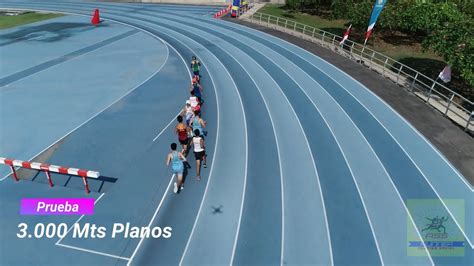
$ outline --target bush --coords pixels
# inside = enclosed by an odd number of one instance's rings
[[[457,22],[447,22],[439,26],[427,37],[423,43],[423,47],[426,49],[430,49],[440,55],[459,72],[461,77],[465,79],[471,86],[474,86],[474,38],[472,34],[474,31],[474,22],[470,16],[461,16]]]

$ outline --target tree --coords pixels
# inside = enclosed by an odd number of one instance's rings
[[[474,39],[473,35],[474,29],[474,21],[469,16],[461,16],[458,22],[447,22],[433,30],[431,34],[427,37],[423,43],[424,48],[432,50],[444,57],[445,61],[452,65],[455,70],[459,71],[461,77],[467,81],[472,86],[474,86]]]

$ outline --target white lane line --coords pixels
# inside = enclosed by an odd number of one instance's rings
[[[282,70],[287,76],[291,78],[304,93],[305,95],[311,102],[314,107],[323,119],[326,125],[330,131],[334,139],[337,144],[340,151],[350,172],[355,185],[361,200],[365,213],[367,217],[368,221],[376,246],[382,265],[384,265],[383,257],[380,249],[375,231],[372,224],[371,219],[366,207],[365,202],[351,167],[343,150],[334,132],[325,118],[319,109],[313,101],[303,89],[299,82],[296,81],[287,71],[282,68],[277,64],[270,58],[264,54],[257,51],[260,54],[265,57],[269,60],[276,66]]]
[[[105,256],[113,258],[118,259],[129,261],[131,259],[129,258],[123,257],[115,255],[97,251],[92,250],[73,246],[64,244],[55,244],[58,246],[62,247],[76,250],[80,251],[94,254],[98,255]]]
[[[279,143],[280,141],[276,133],[276,129],[272,115],[268,104],[266,100],[258,83],[242,64],[233,56],[231,52],[225,50],[223,51],[235,60],[247,74],[255,85],[263,101],[268,114],[272,125],[272,129],[275,140],[277,151],[279,164],[280,180],[281,190],[280,188],[281,196],[281,241],[280,258],[282,258],[284,243],[284,238],[285,234],[284,225],[285,225],[284,221],[284,192],[283,194],[284,189],[283,174],[281,156],[280,148]],[[234,241],[234,245],[231,260],[231,264],[234,265],[235,254],[239,237],[238,232]],[[250,58],[251,62],[252,61],[265,72],[265,71],[260,65]],[[239,223],[238,227],[240,230],[241,221],[241,217],[239,217]],[[243,204],[241,209],[243,211]]]
[[[326,210],[321,186],[320,185],[319,177],[317,169],[313,155],[310,149],[309,150],[310,145],[308,141],[307,136],[302,126],[301,122],[289,100],[286,95],[281,88],[281,87],[265,69],[252,58],[250,60],[254,62],[263,72],[267,72],[269,78],[275,83],[294,114],[297,121],[304,137],[307,146],[312,160],[312,164],[317,178],[317,183],[320,193],[321,201],[323,205],[323,210],[325,221],[328,240],[330,256],[331,265],[334,265],[333,258],[333,254],[332,250],[331,239],[329,231],[329,224],[327,218],[327,214]],[[299,83],[298,83],[283,69],[271,59],[267,55],[261,54],[272,62],[294,80],[301,90],[302,88]],[[284,251],[284,241],[282,241],[281,254],[281,264],[283,264],[284,258],[283,259]],[[284,200],[283,191],[284,186],[283,185],[283,181],[281,181],[282,191],[282,201]],[[245,70],[249,75],[254,82],[256,81],[252,77],[243,66],[239,63]],[[282,236],[284,236],[284,230],[282,230]],[[260,89],[257,85],[257,87],[260,93]],[[263,97],[262,93],[259,94],[264,98]],[[281,206],[284,206],[283,202]],[[234,59],[236,58],[231,55]],[[282,211],[282,215],[284,214]]]
[[[240,228],[240,223],[241,219],[246,185],[248,164],[248,137],[246,117],[244,108],[240,93],[234,80],[228,70],[220,60],[212,53],[208,49],[201,46],[209,52],[220,64],[225,71],[229,76],[239,97],[240,105],[242,109],[243,117],[244,121],[245,141],[246,148],[245,157],[245,175],[243,187],[244,189],[241,206],[241,209],[238,223]],[[214,163],[213,163],[210,172],[209,177],[201,203],[192,229],[186,245],[180,260],[179,265],[182,265],[186,255],[197,225],[207,193],[210,182],[212,175]],[[219,103],[217,95],[217,87],[215,86],[215,82],[209,70],[208,72],[216,92],[217,109],[218,109],[217,113],[218,119],[216,143],[212,162],[216,161],[215,160],[215,156],[218,142],[219,134],[219,114],[220,112],[219,107]],[[194,52],[194,50],[184,43],[177,39],[175,40],[179,42],[190,50]],[[237,236],[238,234],[238,228],[237,230]]]
[[[175,176],[175,174],[174,173],[171,177],[166,189],[152,217],[147,226],[149,228],[150,228],[160,209],[164,201],[164,200],[168,194],[169,189],[172,183]],[[127,266],[131,265],[132,262],[145,238],[144,239],[144,235],[140,240],[134,251],[129,259],[129,263],[128,261]]]
[[[176,52],[176,53],[181,59],[185,65],[186,66],[187,66],[186,62],[180,53],[172,46],[167,42],[156,35],[148,31],[126,23],[117,21],[112,19],[107,20],[112,21],[120,24],[129,26],[138,29],[147,33],[165,43]],[[168,192],[170,185],[173,181],[174,175],[170,178],[170,183],[169,183],[164,195],[161,200],[152,218],[149,223],[148,227],[150,227],[158,212]],[[129,259],[129,261],[126,266],[128,266],[132,263],[133,259],[140,247],[144,239],[145,238],[141,238],[132,255]],[[149,80],[150,79],[161,70],[161,68],[167,63],[165,62],[155,73],[142,83],[142,84]],[[88,15],[83,15],[79,13],[74,13],[64,12],[60,11],[63,13],[68,14],[74,14],[83,16],[87,16]],[[191,81],[191,75],[190,70],[186,67],[187,71],[188,69],[189,78]],[[47,11],[45,10],[33,10],[36,11]],[[136,87],[136,88],[140,86],[141,84]],[[122,98],[126,96],[125,94]],[[30,9],[25,9],[28,10],[32,10]],[[78,220],[82,219],[82,217]],[[119,98],[117,101],[120,100]],[[106,107],[104,110],[107,109]],[[53,143],[51,146],[54,145]],[[168,54],[169,56],[169,51]],[[56,141],[57,142],[60,140]]]
[[[374,229],[372,225],[370,216],[365,205],[363,196],[359,188],[356,180],[349,165],[346,157],[334,134],[333,130],[332,130],[324,117],[310,97],[300,84],[288,73],[272,60],[267,57],[270,60],[289,76],[300,88],[306,96],[312,103],[315,108],[316,108],[323,118],[326,124],[331,131],[345,159],[350,171],[359,194],[362,200],[363,205],[375,240],[377,245],[378,251],[383,265],[383,261],[380,249],[379,250],[377,238]],[[367,140],[360,130],[346,112],[329,93],[326,92],[327,95],[334,100],[336,104],[348,118],[350,122],[354,125],[356,129],[367,143],[374,154],[387,175],[387,177],[391,177],[387,173],[385,168]],[[322,88],[322,86],[308,74],[304,71],[296,66],[299,69],[306,75]],[[396,190],[401,200],[403,205],[408,213],[410,215],[398,191]],[[421,236],[416,227],[415,228],[421,240]],[[413,225],[415,225],[413,219],[410,217]],[[431,257],[429,256],[432,263]]]
[[[67,235],[74,227],[78,222],[80,222],[85,215],[81,215],[73,224],[73,225],[69,227],[69,228],[66,232],[66,233],[63,237],[59,238],[55,245],[58,245]],[[94,207],[100,199],[106,194],[104,193],[102,193],[94,202]]]
[[[303,60],[307,62],[319,70],[338,84],[345,90],[365,108],[378,122],[392,138],[404,152],[423,176],[445,207],[450,214],[470,245],[473,250],[474,246],[461,227],[446,205],[432,185],[426,176],[421,170],[411,157],[398,141],[388,130],[374,114],[350,92],[337,81],[328,74],[323,70],[306,59],[296,53],[281,45],[273,41],[269,41],[274,44],[291,53],[299,57]],[[430,145],[435,152],[457,173],[459,178],[466,184],[471,191],[474,191],[474,190],[471,186],[467,184],[465,179],[459,173],[439,152],[430,142],[409,123],[389,105],[369,89],[365,89],[368,91],[379,100],[385,104],[389,109],[397,115],[409,126],[424,139],[427,144]],[[320,58],[323,61],[330,65],[338,71],[342,72],[345,75],[360,85],[365,88],[365,86],[351,76],[345,73],[330,63]],[[295,45],[284,40],[281,40],[313,56],[317,57],[317,56]],[[271,39],[276,37],[269,34],[263,32],[264,34],[272,37]],[[252,35],[256,36],[255,34]]]
[[[348,93],[378,122],[391,137],[403,151],[405,155],[409,158],[412,163],[417,169],[419,173],[423,176],[425,180],[439,199],[453,219],[461,232],[464,236],[473,250],[474,246],[473,244],[465,232],[460,225],[458,221],[438,193],[427,177],[424,173],[416,163],[411,156],[399,142],[385,126],[364,104],[360,102],[358,98],[356,97],[336,80],[334,79],[323,70],[318,68],[319,67],[312,65],[319,69],[323,73],[330,78],[335,82]]]
[[[167,56],[165,62],[150,76],[142,82],[123,95],[119,98],[107,106],[85,121],[76,127],[44,149],[32,157],[27,161],[31,161],[38,156],[62,140],[81,127],[102,113],[113,105],[121,100],[127,96],[149,80],[161,71],[166,64],[168,60],[169,56],[169,51],[168,46],[174,49],[171,45],[162,39],[155,35],[147,31],[131,25],[121,22],[108,19],[108,20],[124,25],[134,28],[147,33],[157,39],[166,44],[168,44],[164,46],[167,48]],[[15,8],[15,10],[23,10],[40,11],[38,12],[45,11],[49,11],[42,9],[31,9]],[[62,13],[82,16],[89,17],[89,16],[78,13],[65,12],[59,11]],[[1,182],[11,175],[11,172],[0,179]],[[0,10],[7,10],[11,8],[0,8]]]
[[[308,51],[294,44],[283,39],[277,38],[274,36],[265,32],[256,30],[246,26],[246,29],[251,29],[247,31],[254,36],[261,38],[258,33],[262,33],[270,37],[267,40],[302,59],[320,70],[325,73],[324,71],[323,71],[312,63],[298,54],[277,42],[276,40],[281,41],[310,55],[318,58],[326,63],[336,70],[340,72],[358,84],[373,96],[383,103],[387,107],[417,134],[427,143],[456,174],[458,176],[471,192],[474,192],[474,186],[470,185],[464,177],[451,163],[431,142],[410,123],[402,116],[390,105],[384,100],[377,95],[360,82],[350,75],[341,70],[331,63]],[[242,30],[242,28],[239,28],[229,22],[224,22],[231,27]]]
[[[131,259],[129,258],[123,257],[111,254],[93,250],[85,248],[81,248],[73,246],[62,244],[57,244],[55,245],[61,247],[65,248],[74,249],[80,251],[86,252],[98,255],[109,257],[116,259],[124,260],[128,261]]]
[[[155,142],[164,132],[176,119],[176,117],[181,113],[179,113],[172,118],[174,119],[171,119],[171,120],[158,134],[152,141],[153,142]]]
[[[325,92],[330,98],[332,98],[341,111],[347,116],[350,122],[354,125],[356,129],[364,139],[382,167],[398,195],[418,235],[422,240],[421,235],[416,226],[415,223],[398,190],[391,179],[389,174],[370,144],[366,138],[362,133],[359,128],[349,116],[348,114],[339,104],[329,93]],[[261,54],[273,63],[284,72],[299,86],[302,91],[311,102],[313,106],[317,109],[330,129],[333,134],[333,132],[326,120],[322,115],[322,114],[316,106],[316,105],[311,98],[299,83],[288,73],[278,64],[277,64],[270,58],[264,54]],[[366,209],[363,198],[356,181],[353,175],[356,186],[362,199],[367,216],[375,239],[377,239],[374,229],[373,229],[370,217]],[[303,73],[317,84],[322,88],[324,88],[316,80],[303,70],[290,61],[291,64],[298,69],[300,69]],[[433,261],[427,250],[425,249],[432,264],[434,265]],[[379,249],[379,253],[382,259],[381,253]],[[349,168],[352,175],[352,170]],[[336,139],[335,135],[332,136]],[[344,158],[345,156],[343,152]]]

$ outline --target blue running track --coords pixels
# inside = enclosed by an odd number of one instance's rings
[[[49,1],[2,1],[0,7],[61,12],[73,15],[74,20],[87,23],[94,8],[99,8],[104,21],[100,26],[85,33],[92,35],[96,29],[104,32],[87,46],[63,48],[62,55],[47,56],[5,68],[0,79],[0,101],[8,105],[7,96],[13,98],[12,109],[32,84],[37,84],[52,100],[58,92],[45,85],[54,77],[53,67],[65,73],[86,71],[93,64],[85,62],[67,66],[68,61],[87,53],[110,54],[117,58],[125,55],[113,52],[120,41],[135,43],[126,50],[141,50],[156,57],[146,65],[137,65],[136,86],[114,84],[112,69],[121,69],[120,65],[96,69],[93,73],[104,73],[104,81],[113,84],[111,92],[97,94],[90,90],[79,93],[81,87],[61,92],[69,104],[55,107],[54,121],[72,116],[69,123],[46,126],[41,123],[28,124],[20,121],[34,120],[34,101],[25,99],[26,110],[5,117],[0,113],[1,131],[16,141],[0,141],[0,156],[27,160],[47,149],[46,162],[97,170],[104,176],[118,179],[112,184],[91,183],[96,205],[94,215],[79,217],[22,217],[17,214],[21,197],[82,197],[81,180],[71,178],[51,190],[40,180],[15,182],[9,178],[2,178],[0,185],[0,242],[0,263],[7,265],[118,265],[212,265],[240,264],[267,265],[474,265],[474,189],[454,167],[419,133],[387,104],[354,79],[322,59],[285,41],[262,32],[210,17],[220,7]],[[188,62],[193,54],[203,62],[202,81],[206,103],[203,107],[204,118],[208,123],[207,135],[208,168],[203,169],[203,179],[196,182],[194,164],[189,171],[185,188],[178,196],[172,193],[172,175],[163,163],[170,143],[175,141],[174,119],[183,105],[190,79]],[[60,239],[22,240],[15,237],[18,222],[95,223],[111,228],[114,223],[130,223],[136,226],[172,226],[174,235],[169,239],[111,239],[75,239],[69,234]],[[464,244],[464,248],[450,255],[441,256],[434,250],[408,248],[409,241],[426,244],[426,214],[411,205],[429,199],[429,208],[441,217],[447,217],[446,227],[449,234]],[[0,44],[2,50],[14,45],[25,45],[20,41]],[[89,101],[90,111],[79,108],[82,101]],[[9,169],[1,167],[0,179]],[[9,54],[5,59],[20,57]],[[59,114],[68,105],[71,109]],[[33,76],[44,70],[43,76]],[[57,175],[54,180],[66,180]]]

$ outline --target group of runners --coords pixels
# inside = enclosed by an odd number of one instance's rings
[[[170,166],[176,178],[174,185],[173,193],[177,193],[184,188],[184,174],[185,168],[191,168],[186,158],[192,147],[196,163],[196,179],[201,181],[201,166],[206,168],[206,156],[204,136],[208,133],[205,131],[206,123],[201,116],[201,109],[204,102],[202,97],[203,89],[200,83],[200,68],[201,64],[197,58],[193,56],[190,64],[193,74],[190,90],[190,95],[184,107],[177,118],[177,123],[175,129],[181,148],[179,152],[177,143],[171,143],[171,152],[167,155],[166,165]]]

